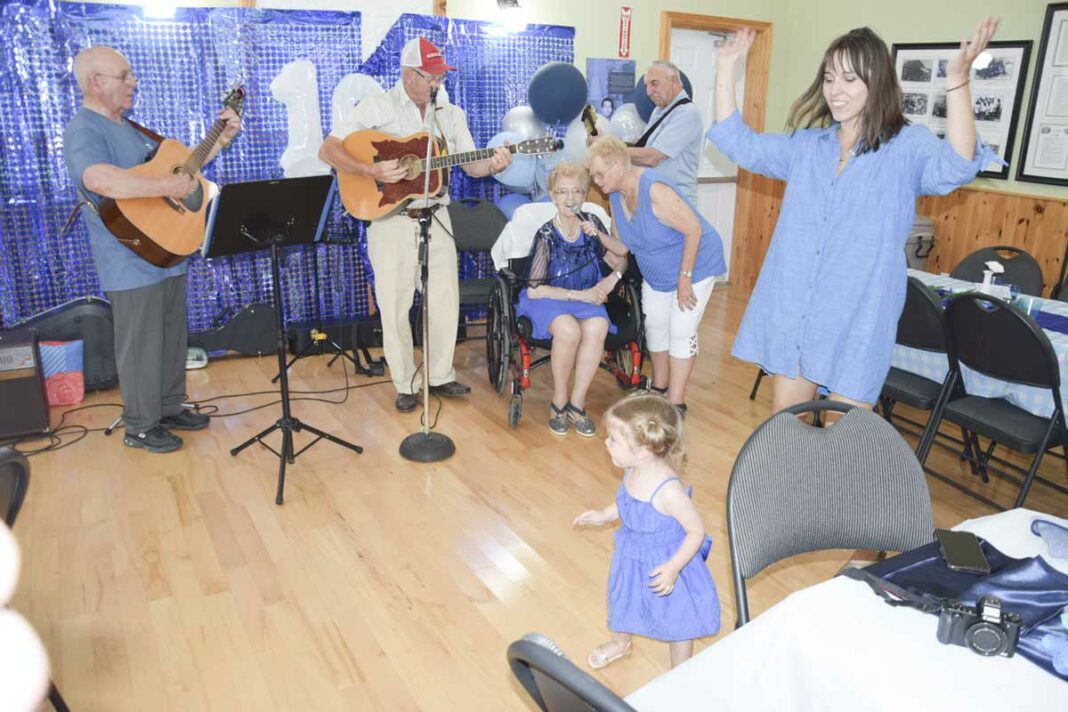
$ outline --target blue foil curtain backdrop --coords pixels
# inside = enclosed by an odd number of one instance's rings
[[[80,100],[72,73],[73,57],[83,48],[104,43],[124,52],[139,79],[131,118],[191,147],[205,135],[220,107],[220,99],[236,79],[243,78],[248,92],[240,137],[205,169],[205,176],[221,184],[282,177],[279,160],[288,143],[286,107],[272,97],[268,86],[284,65],[304,57],[316,65],[322,128],[329,132],[331,95],[339,79],[353,71],[372,75],[386,90],[399,79],[399,52],[408,39],[422,34],[442,48],[448,62],[459,68],[445,80],[451,101],[465,109],[477,145],[482,146],[498,131],[505,111],[526,101],[526,84],[538,68],[548,61],[573,61],[573,28],[532,25],[523,33],[506,33],[489,23],[403,14],[374,53],[360,65],[360,13],[266,10],[245,8],[179,9],[171,19],[144,19],[138,7],[25,0],[0,4],[0,207],[0,326],[10,325],[73,298],[101,294],[82,220],[59,234],[77,198],[63,159],[62,132]],[[289,321],[362,317],[373,309],[363,226],[342,214],[339,201],[333,208],[324,237],[332,243],[288,250],[279,294]],[[267,253],[261,252],[205,261],[198,254],[189,259],[189,327],[194,333],[217,327],[248,303],[271,300],[273,290]],[[450,195],[497,198],[501,186],[491,179],[472,179],[455,169]],[[481,276],[493,270],[489,262],[463,255],[460,278]]]

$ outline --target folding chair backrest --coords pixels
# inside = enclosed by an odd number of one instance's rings
[[[906,292],[906,301],[898,325],[896,342],[902,346],[942,353],[946,352],[944,311],[940,302],[928,287],[915,277],[909,277]]]
[[[0,451],[0,515],[7,526],[12,528],[22,505],[28,487],[29,477],[29,464],[24,456],[10,448],[2,447]]]
[[[998,261],[1006,271],[998,277],[1001,283],[1017,285],[1021,293],[1032,296],[1041,296],[1043,288],[1043,277],[1040,265],[1030,254],[1019,248],[1011,246],[993,246],[979,249],[964,258],[952,271],[950,277],[976,283],[982,280],[985,263],[989,261]]]
[[[946,310],[947,342],[951,367],[955,368],[958,361],[974,370],[991,377],[1016,383],[1059,391],[1059,367],[1056,355],[1048,337],[1034,321],[1002,300],[978,293],[972,292],[953,296]]]
[[[863,549],[905,551],[930,542],[933,529],[930,497],[924,473],[913,451],[889,423],[871,411],[832,401],[814,401],[783,411],[764,422],[745,442],[733,466],[727,494],[728,531],[740,625],[749,620],[744,581],[776,562],[800,553],[830,549]],[[845,412],[838,422],[826,428],[814,428],[798,418],[797,414],[827,410]]]
[[[507,650],[507,656],[512,672],[541,710],[548,712],[569,712],[581,710],[593,710],[597,712],[636,712],[632,706],[566,658],[549,649],[529,640],[524,639],[513,642]]]
[[[456,245],[457,251],[489,252],[508,221],[505,215],[491,201],[468,198],[454,201],[448,205],[449,216]]]

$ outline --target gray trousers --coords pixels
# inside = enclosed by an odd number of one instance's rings
[[[159,423],[162,417],[178,414],[186,397],[185,369],[187,344],[186,275],[179,275],[150,286],[106,293],[112,304],[117,368],[124,407],[125,429],[131,433],[145,432]]]

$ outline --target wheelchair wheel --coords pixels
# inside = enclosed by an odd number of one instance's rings
[[[502,284],[499,282],[492,287],[488,300],[486,341],[487,366],[489,382],[499,394],[503,392],[509,378],[512,354],[510,310]]]
[[[510,399],[508,415],[508,423],[511,429],[517,428],[521,419],[522,413],[522,394],[513,394]]]

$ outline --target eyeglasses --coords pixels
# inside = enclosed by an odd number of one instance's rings
[[[443,75],[433,75],[425,73],[418,69],[413,68],[413,71],[431,86],[437,86],[442,84],[443,79]]]
[[[128,70],[116,75],[97,72],[97,76],[113,78],[117,79],[125,83],[133,83],[137,81],[137,78],[133,71]]]
[[[553,195],[557,197],[578,196],[584,196],[587,191],[577,187],[576,188],[564,189],[557,189],[552,191]]]

